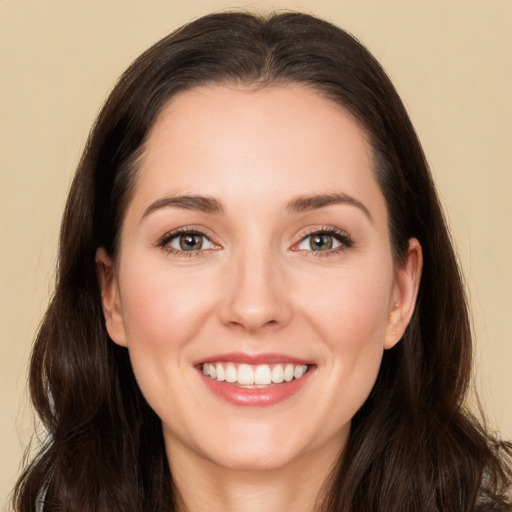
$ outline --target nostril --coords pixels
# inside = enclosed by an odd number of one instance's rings
[[[275,328],[286,325],[291,319],[291,307],[282,288],[275,279],[263,278],[265,272],[256,273],[254,268],[245,273],[233,282],[231,286],[227,288],[218,312],[220,320],[224,325],[244,329],[248,331],[256,331],[263,329]]]

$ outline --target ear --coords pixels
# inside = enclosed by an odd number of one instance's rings
[[[97,250],[95,260],[101,293],[103,313],[107,330],[110,337],[115,343],[121,346],[127,346],[119,289],[114,267],[112,260],[103,247],[101,247]]]
[[[392,292],[384,348],[387,349],[392,348],[402,337],[414,311],[415,305],[420,283],[422,270],[423,261],[421,245],[417,239],[410,238],[408,250],[404,263],[395,271],[395,281]]]

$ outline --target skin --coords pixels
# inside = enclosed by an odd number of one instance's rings
[[[405,264],[398,269],[392,259],[385,201],[373,174],[372,151],[361,128],[343,109],[310,89],[301,86],[269,87],[257,91],[227,86],[204,86],[180,93],[163,109],[150,134],[137,181],[122,227],[120,253],[114,263],[102,248],[97,252],[107,329],[114,342],[128,348],[136,378],[145,397],[161,419],[171,471],[188,511],[313,511],[319,490],[346,443],[352,417],[364,402],[376,379],[383,352],[398,342],[413,312],[421,271],[421,247],[412,238]],[[296,394],[274,405],[259,407],[233,405],[211,392],[197,368],[197,361],[227,352],[251,354],[278,353],[307,360],[314,371]],[[215,213],[163,204],[162,199],[181,195],[206,196],[219,202],[223,211]],[[180,227],[205,232],[202,250],[185,254],[176,237],[162,247],[163,236]],[[289,203],[303,196],[331,194],[335,192],[356,200],[291,211]],[[332,250],[312,250],[310,233],[338,229],[343,235]]]

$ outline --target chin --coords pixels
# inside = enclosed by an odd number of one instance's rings
[[[223,468],[235,471],[245,471],[266,472],[279,470],[288,466],[295,460],[296,455],[285,453],[278,449],[271,451],[267,449],[264,451],[256,449],[245,449],[234,447],[223,453],[216,453],[209,457],[212,463]]]
[[[207,445],[203,443],[202,449],[198,446],[200,454],[216,465],[228,469],[242,471],[269,471],[278,470],[286,467],[305,456],[312,448],[311,440],[291,435],[289,429],[267,429],[260,425],[249,427],[242,433],[227,429],[223,437],[216,442]]]

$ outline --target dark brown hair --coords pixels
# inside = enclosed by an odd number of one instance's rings
[[[149,130],[168,99],[181,90],[208,83],[235,83],[251,86],[305,84],[344,107],[361,124],[373,146],[376,177],[387,202],[394,259],[400,264],[412,236],[421,242],[424,260],[423,274],[415,313],[400,343],[385,352],[377,382],[365,403],[353,419],[350,437],[344,455],[325,484],[324,511],[414,512],[508,510],[511,473],[504,456],[510,457],[511,445],[496,442],[464,407],[471,369],[471,335],[463,284],[436,192],[419,142],[400,99],[380,65],[358,41],[335,26],[306,14],[286,13],[264,17],[241,13],[219,13],[201,18],[166,37],[140,56],[122,76],[103,108],[92,131],[72,185],[62,223],[56,289],[37,336],[31,361],[30,387],[35,408],[48,434],[41,450],[22,475],[15,490],[14,507],[19,512],[34,512],[37,497],[44,498],[45,512],[64,511],[153,512],[173,510],[176,500],[163,443],[160,421],[144,399],[134,379],[127,352],[109,339],[103,317],[95,263],[95,251],[102,245],[114,258],[118,249],[118,235]]]

